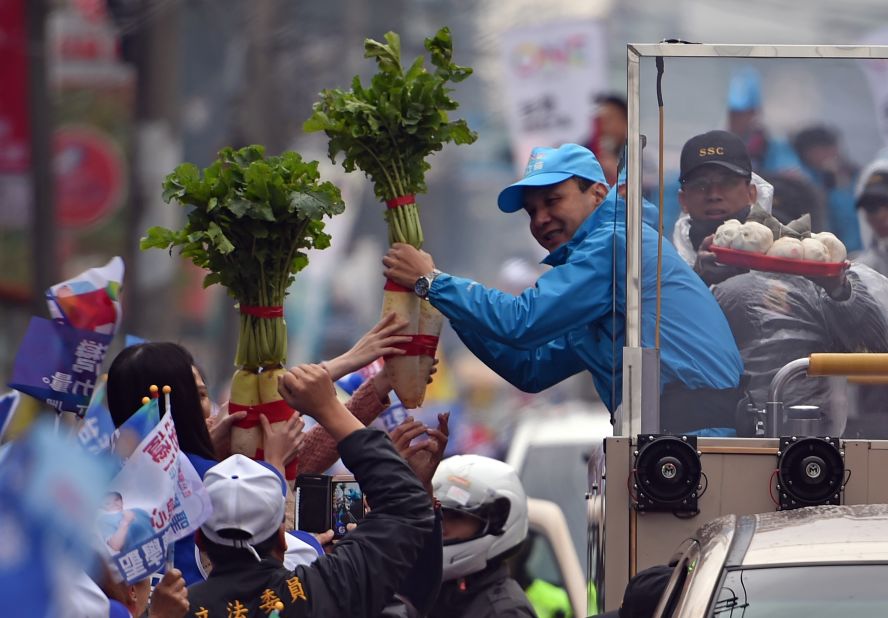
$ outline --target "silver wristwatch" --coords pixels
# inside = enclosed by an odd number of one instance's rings
[[[427,300],[432,283],[437,276],[441,274],[441,271],[435,269],[430,273],[422,276],[417,279],[414,286],[414,291],[416,295],[425,300]]]

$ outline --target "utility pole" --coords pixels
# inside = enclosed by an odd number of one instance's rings
[[[151,0],[137,0],[132,3],[135,9],[131,18],[134,25],[124,41],[124,59],[133,64],[136,70],[136,89],[134,117],[134,139],[130,155],[131,166],[127,210],[125,262],[127,268],[125,285],[126,305],[132,309],[124,313],[126,332],[149,333],[158,338],[169,338],[175,335],[177,318],[174,311],[159,309],[173,306],[174,300],[172,285],[150,290],[145,285],[145,273],[141,272],[139,254],[139,240],[145,231],[145,216],[152,210],[152,192],[160,193],[147,170],[151,167],[150,156],[145,147],[146,132],[153,128],[166,127],[169,136],[178,136],[179,91],[180,9],[178,2],[152,4]]]
[[[28,96],[30,143],[31,195],[30,247],[32,272],[32,289],[31,300],[32,312],[38,315],[44,315],[46,311],[44,293],[56,280],[56,254],[55,213],[52,164],[52,146],[51,141],[53,122],[47,75],[46,23],[48,14],[48,0],[19,0],[25,3],[26,17],[28,73]]]

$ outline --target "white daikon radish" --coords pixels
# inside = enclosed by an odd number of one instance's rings
[[[783,237],[774,242],[767,254],[772,257],[777,257],[795,259],[803,259],[804,253],[802,242],[797,239],[787,237]]]
[[[803,259],[811,261],[828,262],[830,258],[828,248],[820,240],[813,238],[806,238],[801,241],[803,250]]]
[[[739,227],[736,235],[732,241],[730,246],[734,249],[759,253],[767,253],[773,243],[773,235],[770,229],[765,225],[755,222],[746,222]]]
[[[736,219],[729,219],[722,224],[716,231],[713,243],[714,245],[724,247],[730,247],[733,240],[736,236],[742,223]]]
[[[845,245],[833,234],[829,232],[823,232],[814,234],[810,237],[818,240],[825,245],[829,253],[829,262],[844,262],[847,256],[847,251]]]

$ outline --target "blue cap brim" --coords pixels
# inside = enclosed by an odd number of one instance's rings
[[[524,178],[504,189],[499,195],[497,200],[499,209],[503,212],[510,213],[521,210],[524,208],[522,187],[536,187],[557,184],[562,182],[574,176],[574,174],[562,172],[548,172],[535,174]]]

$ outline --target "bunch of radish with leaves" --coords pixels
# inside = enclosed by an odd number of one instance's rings
[[[341,154],[343,168],[349,172],[359,169],[372,181],[375,195],[387,205],[384,215],[388,224],[389,243],[402,242],[421,249],[423,236],[415,194],[426,192],[425,175],[430,168],[427,157],[443,148],[446,143],[471,144],[477,137],[464,120],[451,120],[448,113],[457,109],[459,104],[451,97],[452,85],[469,77],[472,69],[452,63],[452,40],[450,30],[445,27],[424,41],[432,66],[427,68],[422,55],[408,67],[402,66],[399,36],[393,32],[386,33],[384,42],[366,39],[364,57],[375,59],[378,70],[366,87],[356,75],[349,90],[332,89],[322,91],[311,116],[303,125],[305,132],[324,131],[329,138],[328,154],[333,162]],[[396,393],[408,409],[422,404],[444,317],[426,301],[421,300],[410,290],[387,281],[384,292],[383,314],[394,312],[409,323],[402,332],[413,336],[411,343],[405,344],[406,355],[387,358],[385,367]]]
[[[174,246],[196,265],[209,271],[202,285],[222,284],[237,301],[240,313],[240,330],[235,361],[237,368],[232,381],[229,413],[246,410],[249,416],[232,429],[232,451],[254,457],[261,446],[262,431],[258,415],[263,413],[272,423],[286,421],[292,413],[278,393],[277,383],[286,363],[287,334],[282,305],[296,274],[308,265],[307,250],[328,248],[331,238],[324,231],[324,220],[345,210],[338,187],[320,180],[317,161],[307,162],[295,151],[266,157],[263,147],[254,145],[239,150],[221,149],[216,160],[203,171],[189,162],[178,166],[163,182],[163,199],[188,208],[185,224],[179,231],[153,226],[141,241],[141,249],[160,248],[172,252]]]

